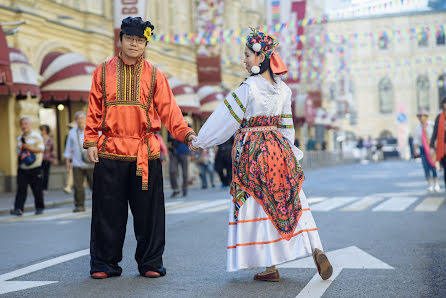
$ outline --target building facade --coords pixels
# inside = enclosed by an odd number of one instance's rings
[[[0,125],[5,128],[0,132],[5,148],[0,159],[0,191],[5,190],[10,191],[14,189],[17,165],[16,140],[21,133],[18,122],[20,117],[27,116],[33,120],[33,128],[37,130],[40,124],[48,124],[51,128],[60,156],[64,149],[64,141],[68,131],[68,123],[72,122],[74,113],[79,110],[87,110],[88,94],[91,84],[91,73],[97,65],[113,56],[113,1],[101,0],[0,0],[0,15],[2,34],[6,36],[6,42],[0,50],[4,53],[9,52],[9,60],[3,66],[0,60],[0,69],[11,68],[13,77],[7,80],[8,71],[2,74],[0,82]],[[183,98],[196,105],[199,97],[197,85],[197,45],[193,43],[181,43],[152,40],[146,49],[145,58],[155,64],[178,87],[174,92],[181,108]],[[196,32],[196,0],[158,0],[147,2],[145,17],[155,25],[155,34],[188,34]],[[224,0],[223,30],[238,30],[249,25],[255,26],[265,21],[265,9],[263,1]],[[222,80],[221,85],[212,87],[218,95],[211,98],[221,98],[220,93],[237,87],[245,76],[241,61],[223,67],[221,72]],[[222,47],[222,57],[231,56],[242,57],[243,44],[224,43]],[[200,112],[187,106],[184,113],[187,120],[193,122],[194,128],[198,129],[202,121]]]

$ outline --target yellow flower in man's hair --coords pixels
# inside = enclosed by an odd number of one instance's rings
[[[150,41],[152,33],[152,29],[149,27],[147,27],[144,31],[144,36],[145,36],[147,41]]]

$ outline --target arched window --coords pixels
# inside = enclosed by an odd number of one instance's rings
[[[428,45],[429,36],[425,29],[423,27],[422,29],[418,34],[418,46],[421,47],[427,47]]]
[[[441,99],[446,96],[446,74],[443,74],[439,76],[437,83],[438,87],[439,101],[439,107],[441,111],[442,107]]]
[[[381,79],[378,86],[379,100],[379,109],[381,113],[392,113],[393,109],[393,87],[391,82],[389,78],[385,77],[385,78]]]
[[[418,109],[425,109],[429,111],[429,80],[427,76],[425,75],[419,75],[416,82],[416,87],[417,103]]]

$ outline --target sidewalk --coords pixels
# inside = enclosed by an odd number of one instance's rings
[[[49,190],[47,194],[44,198],[45,206],[46,209],[53,208],[58,206],[67,205],[72,205],[74,209],[74,191],[70,194],[65,193],[64,190]],[[1,193],[0,191],[0,215],[9,214],[10,210],[14,207],[15,193],[7,192]],[[30,189],[28,189],[28,193],[27,198],[25,204],[25,211],[34,211],[34,198]],[[169,198],[171,193],[171,188],[169,183],[164,185],[165,199]],[[91,192],[89,188],[86,188],[86,203],[91,202]],[[200,187],[197,183],[196,185],[189,185],[189,190],[194,189]]]

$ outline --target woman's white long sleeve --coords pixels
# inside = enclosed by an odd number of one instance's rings
[[[211,147],[222,144],[226,141],[236,132],[243,120],[249,96],[249,87],[247,84],[243,83],[240,87],[226,97],[226,98],[211,115],[200,130],[196,142],[193,142],[193,145],[198,147],[205,148]]]
[[[279,130],[287,140],[289,143],[297,159],[299,160],[303,158],[303,152],[294,145],[295,133],[294,125],[292,116],[291,99],[289,98],[283,107],[283,108],[280,121],[278,127]]]

